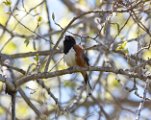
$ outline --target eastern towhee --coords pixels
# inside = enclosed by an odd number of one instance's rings
[[[71,66],[76,66],[85,67],[89,66],[89,60],[88,58],[84,52],[84,50],[82,46],[81,45],[77,45],[75,39],[71,36],[65,36],[64,45],[64,49],[63,51],[65,55],[64,58],[64,60],[68,66],[73,67]],[[86,71],[83,71],[81,72],[85,82],[86,88],[88,90],[88,94],[91,94],[90,90],[91,88],[88,78],[88,75]]]

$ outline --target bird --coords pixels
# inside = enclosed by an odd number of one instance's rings
[[[89,60],[86,54],[85,53],[84,48],[80,45],[76,44],[76,40],[74,39],[75,38],[69,35],[67,35],[64,40],[63,43],[64,60],[69,67],[77,66],[82,67],[86,67],[90,65],[89,62]],[[90,94],[91,96],[91,84],[90,86],[88,75],[86,71],[81,71],[82,77],[83,75],[85,85],[89,96]]]

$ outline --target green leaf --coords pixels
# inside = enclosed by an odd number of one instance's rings
[[[126,49],[122,51],[127,55],[129,54],[129,53],[128,49]]]
[[[42,21],[42,17],[40,15],[37,19],[38,22],[41,22]]]
[[[10,0],[7,0],[3,2],[6,6],[10,6],[12,4]]]
[[[37,55],[34,57],[34,59],[37,63],[39,59],[39,54],[35,54]]]
[[[25,39],[24,43],[26,44],[26,48],[29,44],[30,40],[28,38],[26,39]]]
[[[52,13],[52,18],[54,22],[55,19],[55,15],[56,14]]]
[[[76,86],[77,85],[73,82],[69,81],[64,81],[64,86],[67,87],[71,88]]]

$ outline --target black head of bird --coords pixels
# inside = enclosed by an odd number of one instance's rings
[[[63,51],[66,55],[69,51],[76,43],[75,39],[71,36],[65,36],[64,45],[64,51]]]

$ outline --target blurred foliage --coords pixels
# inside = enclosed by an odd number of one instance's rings
[[[0,107],[0,115],[3,115],[5,112],[4,108]]]
[[[3,3],[1,3],[0,6],[0,17],[1,15],[0,20],[0,24],[5,25],[6,22],[8,18],[8,14],[5,12],[4,7],[5,7]],[[3,17],[2,18],[2,16],[3,16]]]
[[[16,113],[19,119],[27,118],[29,114],[28,110],[29,112],[29,109],[26,103],[22,101],[23,102],[18,102],[17,106],[16,107]]]
[[[147,50],[149,51],[145,51],[143,55],[143,57],[146,61],[147,60],[151,58],[151,50]]]

